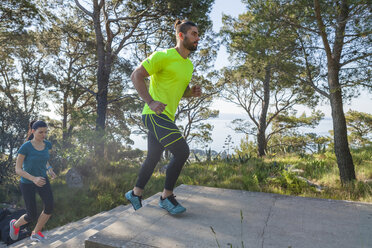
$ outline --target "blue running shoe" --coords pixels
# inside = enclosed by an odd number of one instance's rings
[[[30,235],[30,239],[34,241],[41,242],[45,241],[47,239],[46,236],[44,236],[41,232],[40,230],[38,233],[32,232],[31,237]]]
[[[186,207],[185,209],[181,204],[179,204],[175,198],[177,196],[174,196],[173,194],[164,199],[161,198],[163,197],[160,197],[159,206],[164,209],[168,211],[169,213],[173,215],[182,213],[186,211]]]
[[[16,219],[12,219],[10,222],[10,224],[9,235],[12,240],[17,240],[18,238],[19,233],[20,229],[21,228],[16,228],[14,225],[14,224],[16,221]]]
[[[135,196],[133,192],[133,190],[128,191],[125,195],[126,199],[131,203],[135,211],[136,210],[137,210],[142,207],[142,197],[140,196]]]

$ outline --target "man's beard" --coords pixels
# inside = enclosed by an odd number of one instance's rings
[[[197,49],[197,45],[195,45],[195,43],[190,42],[188,38],[186,36],[183,42],[183,46],[190,51],[196,51]]]

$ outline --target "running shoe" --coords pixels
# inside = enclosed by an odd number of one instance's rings
[[[16,228],[14,225],[14,224],[16,221],[16,219],[12,219],[9,224],[10,226],[9,235],[12,240],[17,240],[18,238],[20,228]]]
[[[173,195],[171,195],[164,199],[161,198],[163,197],[160,197],[159,206],[164,209],[168,211],[169,213],[173,215],[182,213],[186,211],[186,207],[185,209],[180,203],[179,204],[175,198],[176,196],[172,194]]]
[[[40,232],[42,231],[40,231],[36,233],[32,233],[30,237],[31,240],[35,241],[42,242],[47,239],[46,236],[45,236]]]
[[[143,197],[139,196],[134,195],[134,194],[133,190],[128,191],[125,195],[126,199],[131,203],[135,211],[136,210],[137,210],[142,207],[142,198]]]

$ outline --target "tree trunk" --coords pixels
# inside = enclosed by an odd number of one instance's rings
[[[106,116],[108,101],[107,102],[108,88],[109,76],[111,64],[111,61],[104,61],[102,66],[99,66],[97,74],[98,92],[96,97],[97,103],[97,107],[96,130],[96,141],[95,152],[96,156],[103,157],[104,155],[104,133],[106,121]]]
[[[329,72],[328,81],[330,89],[330,99],[332,111],[333,126],[334,134],[334,149],[339,169],[340,177],[342,184],[356,179],[353,161],[349,148],[347,136],[347,129],[345,117],[343,109],[342,94],[341,89],[339,83],[338,74],[338,70],[333,68],[329,68],[328,71]]]
[[[321,8],[319,0],[314,0],[314,8],[320,35],[322,39],[327,57],[328,68],[328,84],[330,93],[329,97],[331,105],[332,113],[334,136],[334,148],[340,175],[341,183],[343,184],[352,180],[356,179],[355,174],[354,166],[351,154],[349,149],[347,137],[347,130],[345,117],[343,109],[342,94],[341,86],[339,82],[340,60],[344,43],[345,31],[349,13],[349,7],[346,0],[341,1],[338,6],[339,8],[336,27],[333,48],[333,52],[332,50],[326,33],[326,29],[321,16]]]
[[[94,4],[93,19],[94,24],[96,39],[96,47],[98,63],[97,75],[97,79],[98,91],[96,96],[97,104],[96,132],[95,147],[95,153],[96,157],[100,158],[104,158],[104,133],[105,127],[107,106],[108,104],[107,100],[109,77],[110,77],[112,61],[111,46],[111,41],[108,40],[105,45],[104,38],[102,33],[100,17],[103,5],[97,3],[99,2],[94,0]]]
[[[67,127],[68,109],[68,105],[67,101],[68,91],[64,93],[63,102],[63,112],[62,129],[62,139],[64,144],[65,144],[68,137],[67,132]]]
[[[259,124],[257,134],[258,156],[262,156],[266,155],[267,141],[266,137],[267,121],[267,116],[270,100],[270,88],[271,70],[270,66],[266,66],[265,69],[265,79],[263,83],[264,93],[264,95],[262,103],[262,109],[259,120]]]

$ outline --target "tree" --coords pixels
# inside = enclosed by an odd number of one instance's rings
[[[0,33],[1,31],[0,39],[2,46],[4,43],[4,39],[11,35],[23,33],[25,27],[30,26],[34,22],[42,21],[43,19],[39,13],[38,9],[32,0],[3,0],[0,6]]]
[[[365,146],[366,144],[370,144],[372,141],[372,115],[367,113],[360,112],[352,110],[349,110],[346,114],[346,121],[348,126],[348,130],[350,134],[349,137],[350,143],[355,145],[358,146]]]
[[[40,23],[43,19],[33,1],[23,0],[3,0],[0,6],[0,184],[9,179],[12,178],[14,162],[16,151],[24,141],[28,127],[28,123],[36,109],[41,106],[38,101],[42,92],[38,92],[42,78],[40,71],[42,64],[39,56],[33,54],[35,46],[32,43],[32,35],[28,35],[25,29],[33,23]],[[6,186],[5,190],[10,190]]]
[[[211,0],[184,2],[186,1],[124,1],[126,2],[115,1],[93,0],[92,5],[87,8],[82,5],[79,0],[75,0],[76,5],[84,13],[84,17],[90,19],[91,24],[94,28],[96,42],[97,76],[97,118],[96,122],[97,138],[102,137],[102,132],[105,128],[107,106],[108,104],[107,95],[111,72],[113,64],[119,55],[123,48],[138,43],[141,39],[150,35],[157,37],[157,32],[161,33],[164,29],[163,25],[168,25],[176,19],[175,17],[186,16],[196,21],[208,23],[208,16],[204,14],[207,13],[213,1]],[[104,147],[102,141],[96,147],[96,154],[103,155]]]
[[[300,63],[307,71],[306,75],[299,75],[299,79],[304,83],[314,88],[314,90],[327,99],[331,105],[334,135],[334,149],[339,169],[341,182],[345,183],[355,179],[355,170],[348,144],[346,122],[343,107],[344,101],[351,98],[358,92],[358,88],[364,87],[371,88],[371,50],[371,16],[370,7],[367,1],[344,0],[340,1],[325,0],[303,1],[275,0],[271,1],[270,17],[275,16],[278,22],[286,26],[292,27],[297,34],[297,41],[301,48],[302,54]]]
[[[301,89],[300,87],[285,88],[280,86],[281,81],[276,79],[271,81],[261,82],[257,80],[252,82],[241,76],[239,70],[235,71],[225,71],[224,83],[225,87],[224,92],[224,98],[228,101],[234,103],[244,109],[247,114],[249,121],[241,119],[237,119],[232,122],[233,129],[237,132],[250,134],[256,137],[258,149],[258,155],[262,156],[266,154],[268,144],[272,136],[287,132],[291,129],[295,129],[301,126],[313,126],[318,124],[323,115],[319,112],[314,112],[308,117],[304,114],[296,118],[297,111],[292,108],[297,104],[304,103],[308,98]],[[268,84],[262,88],[261,83]],[[276,87],[271,86],[276,84]]]
[[[15,46],[20,41],[22,41],[22,35],[26,33],[25,28],[29,26],[34,23],[42,23],[43,19],[42,15],[40,15],[38,9],[32,0],[2,0],[0,7],[0,57],[3,59],[9,56],[15,48],[14,44]]]
[[[235,62],[235,66],[225,69],[223,80],[225,87],[223,96],[226,100],[234,103],[244,109],[253,125],[258,147],[258,153],[260,157],[266,154],[268,139],[278,131],[274,130],[270,133],[270,126],[274,120],[289,113],[297,103],[312,106],[317,102],[312,96],[314,91],[309,87],[303,87],[294,76],[301,73],[301,68],[297,66],[296,55],[298,51],[296,43],[296,37],[291,31],[276,22],[273,18],[268,18],[264,14],[266,10],[259,1],[247,1],[247,12],[241,15],[236,19],[224,15],[223,21],[224,25],[221,30],[221,34],[224,38],[230,54],[230,60]]]
[[[4,181],[9,178],[11,172],[14,165],[14,158],[17,150],[23,143],[26,137],[30,115],[16,106],[12,104],[8,101],[2,97],[0,97],[0,173],[0,184]]]
[[[30,114],[34,114],[41,108],[46,109],[47,106],[42,98],[43,93],[45,92],[45,88],[49,86],[49,83],[43,70],[46,64],[45,55],[39,52],[35,38],[35,34],[31,33],[22,35],[23,39],[19,43],[15,42],[14,50],[0,60],[0,93],[5,97],[15,106]]]
[[[53,99],[56,114],[61,115],[62,119],[61,127],[62,131],[62,139],[65,146],[68,146],[68,140],[73,132],[74,127],[81,122],[75,118],[80,118],[79,115],[73,113],[82,111],[89,112],[93,115],[95,110],[95,105],[94,78],[95,80],[94,65],[94,45],[92,33],[86,30],[84,21],[77,21],[71,16],[62,13],[48,30],[41,31],[38,35],[41,44],[40,48],[44,53],[48,60],[48,65],[44,68],[47,74],[49,80],[54,86],[48,91]]]

